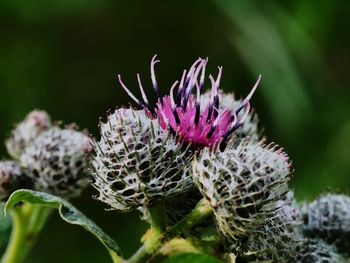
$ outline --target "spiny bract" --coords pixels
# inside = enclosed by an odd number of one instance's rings
[[[150,119],[145,110],[137,111],[130,108],[126,109],[117,109],[112,115],[109,115],[106,123],[100,123],[101,140],[94,143],[94,155],[91,162],[95,188],[99,191],[98,199],[108,204],[113,209],[126,211],[149,205],[156,200],[170,197],[185,192],[193,186],[192,180],[189,169],[191,159],[187,150],[165,131],[161,128],[157,119]]]
[[[11,194],[15,191],[19,189],[26,188],[31,188],[33,183],[31,179],[24,172],[19,165],[12,161],[0,161],[0,201],[6,201]]]
[[[247,138],[241,141],[238,145],[228,144],[224,151],[212,151],[206,148],[196,160],[193,166],[193,172],[196,183],[202,193],[210,202],[215,214],[219,228],[225,237],[233,243],[253,233],[266,223],[266,219],[276,216],[276,201],[281,200],[288,190],[287,183],[290,178],[290,164],[286,155],[281,149],[277,150],[272,144],[267,146],[260,142],[251,141]]]
[[[317,236],[325,240],[330,243],[335,244],[340,252],[350,255],[350,197],[342,194],[326,194],[309,203],[304,205],[303,210],[303,214],[305,222],[305,233],[311,236]]]
[[[22,165],[28,170],[29,174],[34,180],[36,189],[42,191],[65,197],[75,197],[79,195],[83,188],[85,188],[88,182],[88,162],[86,154],[91,148],[90,143],[90,139],[86,134],[77,131],[71,128],[62,129],[58,127],[54,127],[40,134],[25,150],[20,159]]]
[[[6,142],[6,146],[9,154],[15,159],[19,159],[25,148],[30,145],[37,136],[44,131],[48,129],[51,125],[51,121],[49,115],[44,111],[40,111],[34,110],[27,115],[23,121],[16,125],[16,127],[12,130],[11,135]]]

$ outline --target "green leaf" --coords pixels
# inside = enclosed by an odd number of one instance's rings
[[[180,263],[184,262],[199,263],[220,263],[224,262],[220,260],[213,257],[211,257],[205,254],[199,254],[183,253],[185,254],[181,254],[168,258],[161,263]]]
[[[101,241],[102,244],[106,247],[112,258],[114,262],[121,262],[121,251],[119,247],[112,238],[102,231],[102,229],[89,219],[81,212],[71,204],[62,198],[45,193],[22,189],[18,190],[11,195],[6,204],[4,210],[5,213],[13,206],[20,202],[24,202],[32,204],[41,206],[54,208],[58,209],[60,215],[63,220],[71,224],[78,225],[82,227],[88,231]]]

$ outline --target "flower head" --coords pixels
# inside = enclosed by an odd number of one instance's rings
[[[193,169],[194,180],[200,191],[210,202],[221,234],[229,244],[231,250],[238,256],[246,259],[250,262],[259,262],[271,260],[275,262],[286,262],[295,251],[300,240],[297,226],[301,225],[298,210],[292,206],[292,197],[288,192],[288,182],[290,178],[290,163],[287,155],[274,144],[265,145],[263,141],[255,141],[248,138],[235,140],[235,143],[229,143],[223,151],[217,150],[204,149],[194,162]]]
[[[85,134],[69,127],[62,129],[58,127],[53,127],[39,135],[30,145],[26,147],[23,153],[20,157],[21,164],[25,167],[30,177],[34,180],[36,189],[46,192],[65,197],[75,197],[80,194],[81,190],[86,187],[88,181],[87,154],[91,148],[90,143],[90,138]]]
[[[184,71],[180,81],[175,81],[170,90],[170,94],[162,96],[158,87],[154,67],[158,61],[154,55],[151,64],[151,80],[158,99],[156,105],[152,106],[145,92],[138,74],[137,73],[138,84],[141,92],[142,100],[138,99],[126,86],[118,74],[118,78],[121,85],[127,93],[136,103],[139,109],[117,109],[113,114],[109,115],[106,123],[100,122],[101,140],[95,143],[94,154],[91,162],[94,179],[94,187],[99,190],[98,199],[110,205],[110,208],[125,211],[137,208],[142,211],[144,207],[161,198],[168,199],[176,195],[185,193],[194,187],[190,171],[190,163],[194,153],[205,148],[213,149],[218,144],[229,141],[235,130],[239,128],[249,116],[250,105],[249,101],[259,82],[260,78],[246,98],[238,103],[234,109],[220,106],[219,84],[222,71],[221,66],[217,77],[209,76],[211,83],[211,90],[209,95],[203,93],[207,59],[198,59],[188,71]]]
[[[238,145],[232,143],[228,144],[224,151],[212,151],[208,149],[203,150],[201,154],[195,161],[193,168],[194,179],[199,189],[208,200],[213,208],[219,228],[225,237],[230,241],[234,243],[244,237],[257,231],[261,227],[266,224],[266,219],[276,216],[277,212],[277,202],[283,199],[288,192],[288,188],[287,184],[290,179],[290,163],[287,156],[281,149],[277,149],[273,144],[265,145],[261,142],[251,141],[247,138],[240,141]]]
[[[139,75],[137,75],[139,86],[142,96],[142,101],[136,98],[126,86],[118,75],[119,81],[124,89],[140,108],[144,108],[148,110],[150,117],[155,118],[159,118],[162,129],[168,129],[181,140],[192,145],[194,148],[213,147],[223,141],[227,141],[232,137],[234,132],[246,121],[250,108],[250,100],[258,85],[260,77],[247,97],[234,109],[220,107],[219,87],[222,71],[222,67],[220,67],[216,78],[209,74],[211,89],[209,99],[204,98],[203,93],[206,65],[208,60],[199,58],[193,64],[189,70],[185,70],[180,81],[175,81],[170,90],[170,95],[161,96],[154,71],[154,66],[158,61],[154,55],[151,64],[151,78],[153,83],[153,87],[158,97],[158,101],[155,108],[151,106],[142,86]],[[207,103],[203,103],[204,99]]]
[[[116,110],[113,114],[109,114],[106,123],[100,122],[101,140],[94,142],[94,154],[92,155],[91,166],[94,179],[93,185],[100,192],[96,198],[108,204],[111,209],[126,211],[137,209],[143,211],[142,207],[147,206],[160,199],[165,199],[185,192],[193,186],[189,166],[191,159],[187,152],[169,136],[168,132],[161,128],[157,119],[150,119],[145,111],[141,110],[127,109],[122,108]]]

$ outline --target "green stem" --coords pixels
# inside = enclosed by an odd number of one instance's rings
[[[13,225],[12,232],[10,237],[10,241],[1,261],[1,263],[18,263],[22,262],[25,257],[30,250],[42,228],[51,210],[43,207],[35,206],[28,204],[24,204],[21,206],[16,206],[11,209],[10,213],[12,217]]]
[[[166,214],[164,206],[164,202],[159,202],[148,208],[149,214],[150,212],[151,223],[151,227],[153,236],[159,236],[163,233],[165,232],[166,226],[165,217],[166,219]]]
[[[164,206],[164,202],[159,202],[149,207],[148,210],[151,220],[151,231],[150,235],[146,240],[143,246],[141,246],[137,252],[126,262],[130,263],[142,263],[147,261],[157,250],[161,245],[161,240],[164,234],[166,227],[165,221],[166,215]]]
[[[203,198],[191,212],[184,218],[168,230],[164,232],[165,226],[164,222],[160,221],[161,217],[164,220],[164,209],[160,210],[159,208],[154,207],[150,209],[151,221],[151,234],[145,242],[139,249],[130,259],[125,262],[130,263],[141,263],[145,262],[152,257],[153,254],[160,249],[165,242],[172,239],[177,236],[206,219],[206,218],[212,214],[212,209],[209,204],[207,200]]]
[[[213,213],[212,209],[208,201],[204,198],[203,199],[199,201],[197,205],[191,212],[191,213],[181,220],[167,231],[167,238],[168,240],[173,238],[181,234],[185,231],[202,222]]]

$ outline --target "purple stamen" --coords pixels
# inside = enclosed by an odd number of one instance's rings
[[[243,124],[247,117],[248,117],[250,111],[251,105],[250,107],[250,103],[251,102],[247,101],[245,109],[245,113],[244,114],[240,119],[239,124]]]
[[[216,119],[218,114],[219,103],[218,92],[218,87],[215,80],[214,79],[212,75],[209,75],[210,81],[211,79],[212,89],[211,95],[213,102],[212,100],[211,106],[212,104],[212,109],[211,114],[213,115],[214,119]],[[207,119],[209,118],[210,121],[211,116],[208,116]]]
[[[155,109],[150,107],[149,101],[143,88],[139,74],[137,74],[138,83],[143,100],[143,102],[139,101],[130,91],[122,81],[120,75],[118,75],[119,82],[130,97],[137,103],[139,107],[143,107],[150,111],[149,118],[159,118],[160,125],[164,129],[169,130],[171,134],[175,136],[180,140],[198,148],[207,147],[216,147],[219,143],[221,148],[231,137],[234,131],[242,125],[249,115],[250,107],[250,100],[260,81],[261,75],[248,95],[237,108],[233,113],[227,109],[220,109],[220,104],[218,91],[222,74],[222,67],[218,67],[218,74],[215,80],[211,74],[209,77],[211,84],[211,91],[209,97],[209,101],[203,108],[202,93],[204,85],[206,66],[209,59],[197,59],[192,65],[188,71],[184,70],[180,82],[175,81],[171,87],[169,95],[161,97],[156,79],[154,70],[155,64],[159,62],[154,55],[151,62],[151,77],[154,89],[158,97],[158,101]],[[196,94],[194,94],[193,88],[196,88]],[[178,92],[174,94],[176,87]],[[244,113],[239,113],[244,109]]]
[[[160,62],[160,60],[156,60],[157,55],[154,55],[151,62],[151,68],[150,66],[151,73],[151,77],[154,90],[157,96],[161,101],[162,103],[162,96],[160,90],[159,91],[158,85],[156,79],[155,72],[154,68],[156,63]]]
[[[259,84],[261,79],[261,75],[259,75],[258,79],[248,95],[247,96],[242,102],[239,106],[236,111],[237,114],[243,109],[246,104],[251,98],[252,96],[255,92]]]
[[[187,89],[189,86],[191,80],[192,80],[194,73],[196,69],[197,64],[201,62],[203,60],[200,58],[198,58],[193,64],[190,69],[188,73],[187,74],[185,81],[184,86],[182,90],[182,94],[183,100],[185,97],[186,99]]]
[[[208,140],[211,136],[212,136],[216,128],[217,127],[213,125],[206,136]]]
[[[180,124],[180,120],[177,112],[177,105],[175,104],[174,97],[174,89],[178,83],[178,81],[175,81],[170,90],[170,96],[172,109],[175,120],[178,126]]]
[[[218,75],[216,81],[216,86],[219,87],[220,86],[220,82],[222,73],[222,68],[223,70],[222,66],[218,66]]]
[[[188,71],[184,70],[180,83],[177,93],[177,106],[179,106],[180,108],[181,104],[182,96],[182,92],[184,88],[184,81],[186,76],[186,72]]]
[[[208,140],[212,135],[216,129],[218,125],[220,120],[221,120],[221,118],[224,114],[228,112],[229,111],[222,111],[220,114],[220,116],[214,120],[213,124],[208,134],[207,135]],[[230,120],[231,122],[231,119]]]
[[[184,99],[183,103],[182,104],[182,108],[183,112],[185,112],[187,107],[188,101],[189,98],[192,93],[194,87],[197,83],[197,79],[200,71],[203,70],[201,71],[205,70],[206,60],[201,60],[200,65],[199,63],[198,68],[194,68],[195,70],[190,79],[185,96],[183,99]],[[199,93],[200,95],[200,92]]]
[[[129,96],[130,97],[134,100],[139,107],[142,107],[143,103],[134,96],[133,94],[126,86],[123,82],[121,78],[121,76],[122,75],[118,74],[118,78],[119,82],[123,88]]]
[[[216,95],[214,96],[214,100],[213,115],[214,119],[216,119],[218,115],[219,102],[219,98],[218,95]]]
[[[209,103],[208,108],[208,112],[206,121],[208,124],[211,120],[211,118],[213,107],[212,103]]]
[[[149,102],[145,93],[141,82],[140,76],[141,75],[137,74],[137,77],[139,88],[141,92],[142,97],[146,105],[149,107]]]
[[[206,65],[208,61],[208,58],[206,58],[203,64],[203,68],[202,73],[200,79],[199,88],[200,86],[200,94],[202,90],[203,89],[205,76]]]
[[[233,116],[231,117],[232,121],[232,123],[230,129],[224,134],[223,139],[224,140],[228,140],[231,135],[232,135],[234,131],[238,129],[244,122],[249,113],[250,107],[250,103],[248,102],[247,106],[248,110],[247,109],[243,117],[238,121],[238,116],[235,111],[234,113],[233,111]]]
[[[196,82],[197,94],[195,105],[196,109],[195,115],[194,124],[197,125],[199,120],[200,114],[200,104],[201,90],[200,85],[199,87],[198,82]]]

